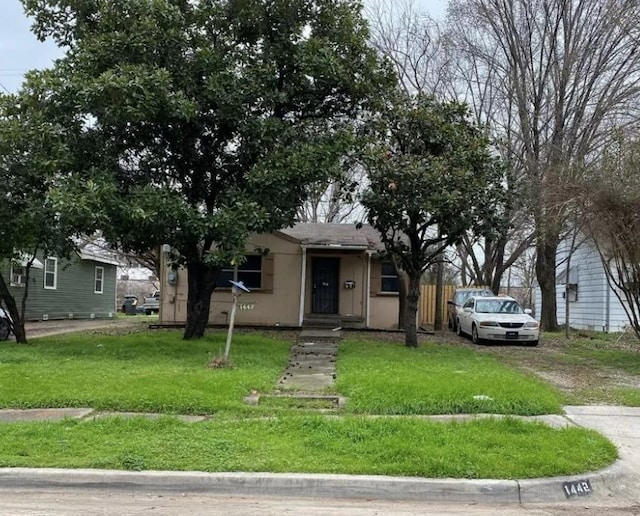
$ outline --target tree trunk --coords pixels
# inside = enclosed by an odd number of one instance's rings
[[[398,277],[398,297],[399,301],[398,322],[398,329],[404,329],[406,316],[407,305],[408,275],[398,265],[397,260],[394,258],[392,259],[396,273]]]
[[[407,309],[408,276],[407,274],[402,271],[401,272],[398,277],[399,281],[399,302],[398,325],[398,329],[404,329],[405,325]]]
[[[541,326],[545,331],[558,331],[557,316],[556,289],[556,276],[555,272],[557,248],[558,246],[557,239],[549,238],[539,240],[537,247],[536,273],[541,292],[541,312],[540,316]]]
[[[3,276],[0,273],[0,299],[3,301],[12,320],[11,327],[17,342],[23,344],[27,344],[27,341],[23,318],[21,316],[14,298],[9,291]]]
[[[420,293],[420,273],[412,273],[409,274],[409,282],[407,294],[407,301],[405,319],[405,343],[407,347],[418,347],[417,334],[417,312]]]
[[[200,262],[187,262],[188,280],[187,317],[185,330],[183,338],[186,340],[203,337],[206,328],[209,321],[209,314],[212,294],[214,290],[219,271],[219,267],[212,267]]]

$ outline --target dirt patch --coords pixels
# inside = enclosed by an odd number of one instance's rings
[[[640,389],[640,376],[621,369],[605,365],[594,358],[589,352],[600,350],[615,350],[629,353],[630,359],[636,359],[640,353],[640,344],[632,335],[626,335],[619,339],[600,339],[578,334],[570,340],[563,337],[542,338],[538,347],[533,348],[521,346],[500,345],[488,346],[475,346],[467,340],[456,336],[460,345],[471,347],[481,353],[491,354],[501,361],[528,374],[536,376],[555,387],[566,395],[568,400],[574,403],[586,403],[599,402],[616,403],[615,398],[611,396],[611,390],[622,387]]]

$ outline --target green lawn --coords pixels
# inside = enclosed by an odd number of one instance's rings
[[[411,415],[440,413],[485,412],[528,414],[559,411],[558,396],[551,388],[473,351],[452,346],[425,345],[416,350],[388,343],[345,341],[340,348],[336,389],[351,399],[345,410],[322,415],[309,410],[294,410],[290,404],[267,403],[252,408],[241,401],[252,390],[271,394],[289,358],[290,342],[255,334],[237,333],[232,346],[232,369],[210,369],[206,365],[224,349],[225,333],[217,332],[200,341],[182,341],[180,333],[172,331],[147,331],[113,336],[98,332],[37,339],[28,346],[7,343],[0,346],[0,408],[35,407],[81,407],[126,411],[154,411],[166,414],[213,414],[212,420],[188,424],[169,416],[157,420],[114,418],[50,423],[16,423],[0,425],[0,466],[75,467],[223,471],[322,472],[472,478],[526,478],[586,472],[608,465],[617,457],[616,447],[594,432],[576,428],[560,430],[517,420],[486,419],[460,423],[435,423]]]
[[[261,392],[270,392],[288,360],[290,343],[253,335],[239,335],[234,341],[231,353],[233,368],[213,370],[206,367],[211,358],[222,353],[226,336],[222,333],[211,334],[201,341],[183,341],[178,331],[146,331],[127,335],[75,334],[33,340],[31,345],[3,344],[0,348],[0,406],[7,408],[70,407],[89,407],[102,410],[141,411],[190,414],[210,414],[218,411],[244,409],[243,397],[255,389]]]
[[[358,417],[330,418],[315,416],[292,416],[243,420],[224,418],[203,423],[187,424],[169,417],[158,420],[111,418],[90,422],[69,421],[49,424],[13,424],[0,426],[0,466],[24,466],[124,469],[330,473],[469,478],[521,478],[571,474],[598,469],[610,463],[616,455],[615,447],[596,433],[581,429],[555,430],[543,425],[511,420],[481,420],[465,423],[442,424],[411,418],[387,418],[367,419]]]
[[[560,394],[541,381],[501,364],[492,357],[476,353],[471,349],[445,345],[425,344],[416,349],[397,344],[393,345],[373,342],[354,341],[345,341],[341,346],[336,389],[350,399],[346,409],[356,413],[379,414],[430,414],[491,413],[525,415],[561,413]]]

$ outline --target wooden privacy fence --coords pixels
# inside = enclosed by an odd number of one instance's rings
[[[433,325],[435,321],[436,303],[436,285],[421,285],[418,315],[418,323],[422,325]],[[442,318],[443,327],[446,327],[447,323],[447,301],[453,298],[453,292],[457,287],[454,285],[444,285],[443,288],[442,311]]]

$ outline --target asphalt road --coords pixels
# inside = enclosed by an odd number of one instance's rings
[[[486,516],[498,514],[505,516],[546,516],[553,515],[576,516],[592,515],[599,516],[603,514],[621,516],[640,515],[640,505],[609,506],[593,505],[581,501],[550,505],[506,505],[465,503],[395,502],[367,500],[355,500],[261,497],[239,497],[196,495],[160,495],[156,493],[63,488],[40,490],[8,490],[0,488],[0,513],[4,516],[62,516],[109,515],[130,516],[147,515],[180,516],[187,514],[198,515],[253,516],[280,515],[328,516],[332,515],[355,516],[392,515],[396,516],[433,515],[467,515]]]

